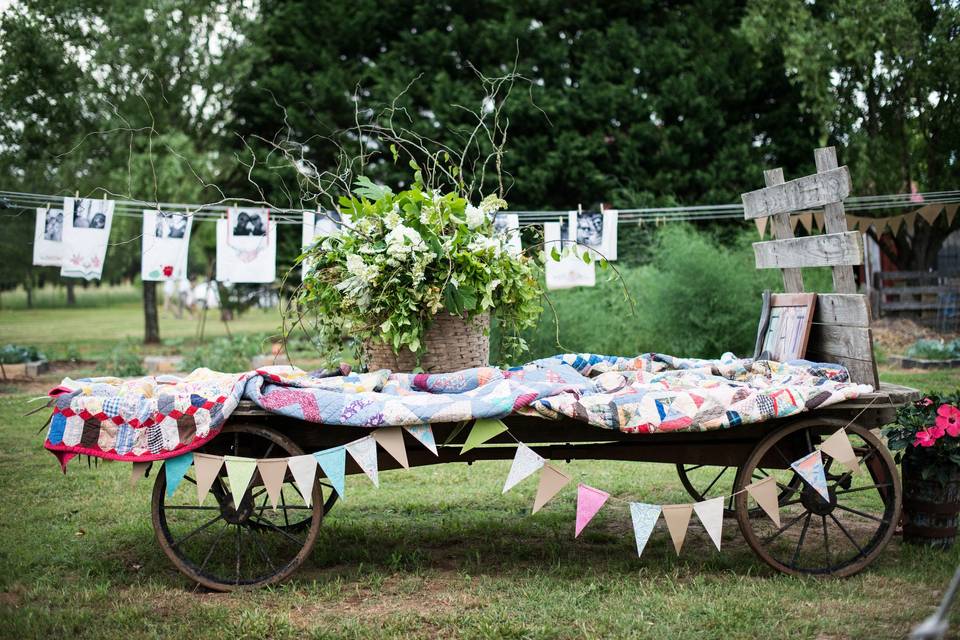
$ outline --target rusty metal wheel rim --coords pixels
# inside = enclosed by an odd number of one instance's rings
[[[212,590],[223,591],[260,587],[282,581],[294,572],[310,553],[318,535],[324,512],[322,487],[318,479],[313,488],[310,507],[294,504],[293,491],[284,484],[282,496],[291,495],[290,503],[279,510],[286,519],[291,512],[303,512],[306,517],[288,527],[273,520],[265,491],[256,472],[239,510],[235,508],[222,481],[223,469],[211,489],[211,495],[204,503],[217,505],[206,507],[167,504],[165,474],[160,468],[153,487],[152,520],[157,540],[161,548],[177,569],[192,580]],[[225,425],[219,437],[199,451],[228,446],[241,453],[258,439],[262,442],[264,457],[283,457],[303,455],[302,449],[288,437],[271,428],[254,424],[237,423]],[[228,532],[236,549],[236,574],[231,578],[222,571],[214,572],[208,566],[213,553],[223,555]],[[172,513],[196,514],[201,524],[189,533],[177,535],[170,529]],[[241,576],[241,568],[254,558],[270,569],[250,576]],[[282,557],[271,557],[271,550],[278,540],[286,547]],[[190,553],[198,545],[205,545],[206,552]],[[185,477],[186,482],[194,482],[189,473]],[[182,486],[175,495],[190,489]],[[189,539],[191,548],[184,552]],[[196,497],[192,496],[192,503],[196,506]]]
[[[680,482],[690,497],[697,501],[701,501],[719,496],[729,496],[724,505],[724,517],[733,517],[736,512],[735,500],[732,488],[738,486],[741,471],[741,467],[731,465],[726,466],[703,464],[696,464],[690,465],[678,463],[676,469]],[[758,507],[751,509],[749,515],[753,517],[759,517],[763,515],[763,510]],[[794,486],[803,481],[798,476],[789,482],[789,486]],[[767,473],[763,468],[759,468],[755,471],[754,476],[762,476]],[[700,477],[695,478],[690,475],[697,471]],[[720,482],[724,477],[729,478],[729,483]],[[783,491],[780,498],[784,498],[787,492]]]
[[[751,518],[746,514],[750,496],[745,492],[736,495],[737,519],[744,538],[757,555],[773,568],[791,575],[822,575],[838,577],[850,576],[864,569],[880,554],[893,535],[899,515],[902,496],[899,475],[892,457],[884,445],[866,428],[834,418],[798,420],[768,435],[754,448],[743,467],[745,474],[737,483],[738,490],[745,487],[753,469],[767,454],[790,458],[777,452],[778,444],[786,443],[788,438],[802,438],[809,450],[828,435],[845,426],[849,437],[855,438],[857,454],[864,460],[859,475],[851,475],[824,454],[831,500],[829,506],[805,483],[789,499],[782,501],[783,509],[796,506],[787,514],[781,513],[781,526],[779,530],[767,518]],[[802,552],[804,558],[822,555],[822,562],[800,565],[798,561]],[[862,494],[856,499],[873,501],[868,509],[851,503],[853,494]],[[862,532],[859,536],[850,519],[855,518]],[[786,551],[792,544],[794,549],[788,560]],[[796,530],[796,545],[793,545],[793,534],[792,529]],[[775,552],[772,545],[782,537]],[[814,545],[817,538],[823,541],[819,546]]]

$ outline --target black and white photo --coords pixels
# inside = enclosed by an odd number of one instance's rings
[[[43,237],[46,240],[54,242],[61,242],[62,238],[63,224],[63,211],[59,209],[47,209],[45,217],[45,223]]]
[[[159,238],[184,239],[187,229],[187,215],[168,212],[158,212],[156,221],[155,232],[155,237]]]
[[[263,236],[267,235],[267,225],[264,213],[259,211],[240,210],[232,227],[231,234],[236,237],[245,236]]]

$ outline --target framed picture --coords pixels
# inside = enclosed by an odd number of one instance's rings
[[[811,329],[816,301],[816,293],[780,294],[772,294],[767,290],[763,295],[763,304],[754,357],[756,359],[786,362],[804,358]]]

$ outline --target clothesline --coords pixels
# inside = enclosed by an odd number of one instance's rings
[[[270,208],[272,220],[280,224],[302,224],[302,213],[317,210],[304,208],[279,208],[270,204],[249,199],[229,199],[216,204],[160,203],[141,200],[122,200],[115,201],[114,216],[140,218],[144,209],[161,209],[165,211],[190,213],[196,222],[214,221],[223,217],[228,208],[239,206]],[[722,204],[667,207],[619,208],[618,224],[650,222],[673,222],[730,219],[743,219],[743,208],[741,204]],[[930,204],[947,204],[960,203],[960,190],[852,197],[845,200],[845,210],[850,211],[868,211],[884,209],[913,207]],[[12,208],[62,207],[65,196],[0,190],[0,198]],[[507,210],[502,213],[517,214],[521,227],[556,221],[566,215],[570,210]],[[97,196],[105,194],[105,190],[97,190]]]

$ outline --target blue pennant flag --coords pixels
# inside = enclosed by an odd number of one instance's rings
[[[171,497],[179,485],[187,470],[193,463],[193,453],[189,452],[183,455],[165,460],[164,465],[166,480],[166,496]]]
[[[346,450],[344,446],[340,446],[335,448],[313,453],[313,456],[341,499],[345,499],[344,492]]]

